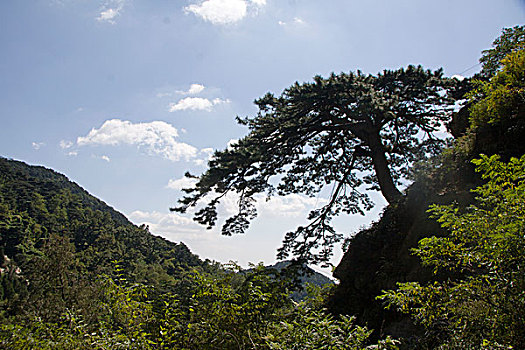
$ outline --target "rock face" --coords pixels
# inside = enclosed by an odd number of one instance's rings
[[[367,229],[360,232],[352,238],[349,248],[334,272],[334,277],[338,278],[340,282],[329,302],[329,307],[333,312],[345,314],[355,315],[359,324],[365,324],[374,329],[377,335],[389,334],[398,337],[404,337],[419,331],[408,318],[393,311],[389,311],[384,309],[381,301],[375,298],[384,290],[396,288],[396,282],[416,281],[425,282],[434,277],[430,271],[422,267],[417,258],[411,255],[410,249],[416,247],[418,241],[424,237],[435,234],[442,234],[442,230],[436,222],[428,218],[426,211],[431,203],[442,202],[448,202],[450,196],[445,194],[427,196],[431,190],[424,184],[416,183],[410,189],[405,201],[394,206],[387,207],[380,220]],[[471,200],[470,194],[465,192],[463,201]]]
[[[500,154],[503,160],[519,156],[525,153],[525,124],[522,118],[513,121],[479,129],[465,131],[459,126],[455,131],[457,136],[464,134],[457,139],[455,147],[447,151],[437,159],[424,165],[425,169],[419,172],[414,182],[409,188],[403,201],[395,205],[391,205],[386,208],[380,220],[355,235],[351,240],[348,249],[334,272],[334,276],[340,281],[328,303],[328,307],[333,313],[355,315],[358,323],[374,329],[376,336],[388,334],[406,339],[418,333],[418,328],[405,316],[393,311],[385,310],[381,301],[375,298],[385,290],[396,288],[396,283],[411,281],[425,282],[450,276],[437,276],[421,265],[418,259],[411,254],[411,249],[417,246],[419,240],[428,236],[446,234],[434,220],[429,218],[427,211],[430,204],[447,204],[455,202],[461,207],[469,206],[474,199],[470,190],[480,184],[481,180],[475,172],[471,160],[481,154]],[[458,116],[465,118],[465,111]]]

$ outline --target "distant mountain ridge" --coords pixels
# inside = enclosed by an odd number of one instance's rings
[[[324,286],[331,285],[329,286],[336,284],[333,280],[322,274],[305,265],[301,269],[299,272],[299,277],[300,285],[303,287],[302,290],[296,291],[292,293],[291,298],[297,301],[303,300],[308,294],[306,289],[307,285],[311,285],[323,288]],[[292,261],[280,261],[273,265],[267,266],[267,268],[276,270],[279,272],[288,267],[292,264]]]

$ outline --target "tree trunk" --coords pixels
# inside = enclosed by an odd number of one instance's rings
[[[373,132],[368,135],[368,144],[370,148],[373,165],[381,192],[389,204],[392,204],[397,201],[402,197],[402,193],[396,187],[393,180],[385,153],[384,147],[381,141],[378,133]]]

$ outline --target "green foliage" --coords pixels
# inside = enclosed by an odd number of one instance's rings
[[[477,88],[471,92],[470,96],[471,100],[476,102],[471,108],[471,122],[474,127],[486,124],[494,124],[509,121],[516,125],[518,119],[524,120],[525,111],[525,41],[522,41],[515,51],[509,54],[501,61],[502,68],[489,82],[477,81]]]
[[[197,287],[190,304],[188,324],[184,336],[184,348],[193,349],[337,349],[363,349],[370,333],[366,328],[355,326],[351,317],[342,316],[341,320],[336,320],[322,309],[325,293],[320,294],[321,288],[313,288],[309,298],[299,303],[295,303],[287,297],[294,285],[292,280],[275,270],[265,268],[261,265],[254,267],[248,272],[240,274],[232,272],[239,270],[234,264],[221,277],[196,274]],[[372,348],[385,349],[395,349],[396,342],[389,338]]]
[[[81,308],[79,303],[59,310],[53,318],[43,319],[34,312],[6,320],[0,327],[0,347],[7,349],[183,349],[191,350],[216,349],[361,349],[365,347],[370,331],[363,327],[354,326],[352,318],[344,316],[336,320],[322,309],[323,297],[318,293],[297,305],[287,296],[294,285],[293,280],[275,270],[264,268],[261,264],[248,271],[240,271],[239,267],[233,264],[213,275],[195,271],[185,277],[191,280],[192,294],[184,303],[179,296],[169,293],[155,294],[153,288],[127,281],[121,273],[122,269],[117,265],[114,277],[104,276],[99,279],[95,286],[91,286],[90,306]],[[397,349],[395,341],[388,338],[369,349]],[[44,304],[42,308],[52,308],[49,304]],[[45,316],[49,312],[41,311]]]
[[[44,168],[29,166],[20,162],[0,158],[0,245],[9,258],[15,260],[25,274],[42,268],[32,268],[50,240],[51,236],[62,237],[71,244],[77,270],[96,275],[113,273],[112,261],[120,261],[127,279],[167,286],[175,284],[175,277],[188,267],[207,266],[183,244],[177,244],[150,234],[147,227],[138,227],[133,225],[122,215],[88,194],[77,185],[68,181],[66,177]],[[33,278],[39,278],[37,273]]]
[[[151,309],[145,299],[144,288],[139,286],[120,286],[115,280],[109,279],[102,284],[103,297],[99,299],[93,299],[94,308],[99,310],[98,319],[90,321],[86,314],[86,310],[77,310],[74,305],[68,305],[74,309],[67,308],[53,320],[47,320],[31,315],[17,319],[22,322],[3,323],[0,327],[0,345],[6,349],[101,349],[152,349],[154,344],[147,332],[151,314]]]
[[[311,350],[332,349],[336,350],[351,349],[357,350],[366,349],[397,349],[398,342],[388,337],[384,340],[375,345],[371,345],[367,346],[367,340],[372,332],[363,327],[355,326],[353,317],[343,316],[336,320],[324,310],[311,308],[307,303],[301,303],[293,310],[293,316],[289,316],[284,320],[277,324],[275,324],[271,334],[266,337],[270,349],[277,350]]]
[[[78,262],[74,254],[74,246],[70,243],[68,238],[52,234],[46,241],[37,254],[24,256],[27,260],[24,266],[24,276],[30,278],[29,289],[30,293],[23,299],[17,300],[17,303],[21,303],[25,305],[24,307],[36,317],[46,321],[55,321],[69,306],[77,303],[76,297],[80,295],[84,283],[79,272],[79,267]]]
[[[381,298],[400,311],[410,314],[427,329],[427,341],[443,348],[463,348],[468,349],[523,348],[525,344],[525,299],[523,294],[525,284],[525,157],[511,159],[509,163],[502,163],[496,155],[491,157],[483,156],[474,162],[487,182],[473,191],[478,195],[477,203],[464,212],[454,205],[433,205],[429,212],[450,232],[450,236],[425,238],[419,242],[419,246],[414,252],[422,261],[424,265],[432,268],[437,272],[446,272],[451,278],[422,285],[418,283],[402,283],[397,290],[386,292]]]
[[[269,93],[256,101],[259,111],[255,117],[237,120],[250,129],[249,134],[224,151],[216,152],[208,170],[200,176],[194,188],[186,189],[187,196],[179,200],[180,205],[172,210],[184,212],[203,201],[208,202],[194,214],[196,221],[211,228],[217,221],[217,205],[227,193],[236,193],[239,197],[238,213],[225,221],[222,230],[223,234],[243,233],[255,215],[254,196],[259,193],[285,195],[299,192],[313,197],[325,187],[332,187],[331,198],[324,207],[313,210],[309,216],[310,223],[286,234],[278,256],[283,259],[291,255],[311,262],[327,262],[333,247],[342,237],[331,225],[332,218],[343,213],[350,214],[363,213],[372,208],[373,204],[365,190],[379,190],[389,203],[397,202],[402,195],[396,186],[409,175],[410,166],[413,162],[438,151],[443,143],[433,135],[443,123],[449,120],[458,80],[444,78],[440,69],[434,72],[410,65],[407,69],[387,70],[374,76],[360,73],[334,74],[327,78],[316,76],[313,82],[291,85],[279,97]]]
[[[186,334],[184,336],[189,349],[249,349],[254,348],[256,344],[264,344],[263,337],[271,324],[278,322],[283,308],[291,304],[288,294],[292,286],[291,281],[279,277],[274,270],[265,269],[262,265],[255,266],[249,273],[239,274],[239,267],[231,264],[226,271],[217,276],[195,275],[197,286],[190,302],[189,317]]]
[[[482,67],[481,76],[484,78],[492,78],[501,68],[503,59],[509,54],[517,50],[522,49],[521,45],[525,42],[525,26],[521,25],[522,26],[516,26],[512,28],[507,28],[503,29],[502,33],[493,43],[493,48],[483,51],[480,60]]]

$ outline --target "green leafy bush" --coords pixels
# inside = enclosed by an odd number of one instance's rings
[[[463,212],[455,205],[435,205],[429,210],[442,226],[450,231],[450,235],[445,237],[431,237],[421,240],[414,252],[422,261],[423,265],[433,268],[435,272],[446,272],[451,278],[422,285],[418,283],[402,283],[397,290],[385,292],[381,297],[390,306],[410,315],[427,329],[426,341],[429,347],[447,349],[479,349],[514,348],[525,348],[525,157],[513,158],[507,163],[500,162],[498,155],[484,156],[474,162],[486,183],[473,191],[477,194],[477,203]]]

